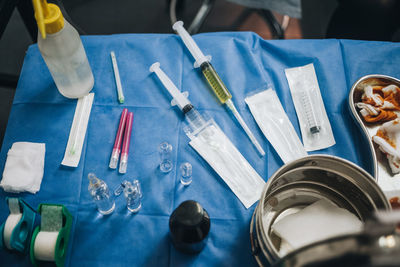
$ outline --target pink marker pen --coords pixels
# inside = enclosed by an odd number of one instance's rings
[[[123,135],[126,122],[127,115],[128,113],[128,109],[124,108],[121,114],[121,116],[118,129],[113,148],[111,157],[110,159],[109,168],[114,169],[116,170],[119,157],[119,155],[121,151],[120,149],[122,141],[122,137]]]
[[[123,143],[122,147],[121,160],[120,159],[119,173],[126,173],[128,160],[129,147],[130,143],[131,135],[133,120],[133,112],[129,112],[127,116],[125,130]]]

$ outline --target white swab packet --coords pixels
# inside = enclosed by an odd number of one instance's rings
[[[94,93],[90,93],[90,94],[78,99],[72,124],[70,132],[68,141],[65,152],[64,157],[61,164],[65,166],[73,167],[77,167],[79,163],[86,132],[91,110],[94,97]]]

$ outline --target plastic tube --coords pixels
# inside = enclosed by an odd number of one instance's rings
[[[241,126],[261,156],[263,156],[266,154],[265,153],[261,146],[256,139],[244,121],[239,112],[238,112],[231,99],[228,99],[226,102],[227,107],[229,108]]]
[[[124,108],[121,114],[119,125],[112,152],[109,165],[109,168],[114,169],[116,170],[119,157],[121,151],[120,149],[122,141],[122,137],[123,135],[126,122],[126,118],[128,113],[128,109]]]
[[[132,128],[133,120],[133,112],[129,112],[127,116],[126,123],[125,131],[124,135],[124,139],[122,147],[121,157],[119,169],[119,173],[126,173],[127,169],[128,159],[129,149],[131,137]]]

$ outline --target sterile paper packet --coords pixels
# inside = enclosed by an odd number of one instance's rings
[[[304,146],[307,151],[311,151],[323,149],[334,145],[335,141],[331,127],[324,105],[313,63],[300,67],[285,69],[286,75],[294,104],[299,122]]]
[[[258,199],[259,201],[265,183],[264,181],[253,168],[217,125],[213,120],[209,121],[207,126],[197,133],[190,133],[186,132],[191,140],[189,144],[199,153],[224,181],[230,188],[243,204],[247,208],[253,205]]]
[[[94,93],[90,93],[83,97],[78,99],[77,104],[74,115],[73,122],[71,126],[70,132],[67,144],[65,151],[64,157],[61,163],[62,165],[72,167],[77,167],[79,163],[80,159],[89,119],[94,98]]]
[[[245,100],[255,120],[265,136],[274,148],[285,164],[286,163],[302,157],[307,156],[307,154],[294,128],[284,110],[275,91],[269,89],[245,98]]]

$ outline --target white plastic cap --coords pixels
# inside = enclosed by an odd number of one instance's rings
[[[156,62],[152,64],[149,69],[150,72],[155,72],[156,70],[156,69],[160,68],[160,63],[158,62]]]
[[[182,39],[185,45],[188,49],[194,58],[195,60],[194,67],[196,68],[200,67],[202,63],[211,61],[211,56],[209,55],[205,56],[199,48],[193,39],[186,30],[183,26],[184,23],[182,21],[178,21],[174,23],[172,27],[174,31],[176,31]]]
[[[109,168],[114,169],[118,168],[117,167],[118,161],[118,157],[111,157],[110,159]]]
[[[111,158],[110,159],[109,168],[114,169],[118,168],[117,167],[120,151],[121,150],[117,149],[114,148],[112,152]]]
[[[119,168],[119,173],[122,173],[123,174],[127,172],[128,159],[128,155],[123,153],[122,155],[121,153],[121,158]]]
[[[126,173],[127,169],[127,162],[125,162],[121,161],[120,164],[119,169],[119,173],[123,174]]]
[[[182,110],[186,105],[190,104],[190,102],[187,98],[187,94],[185,93],[180,92],[173,82],[172,82],[166,74],[161,70],[159,62],[154,62],[149,69],[151,72],[155,72],[158,77],[173,98],[173,101],[171,101],[171,105],[176,105]]]

